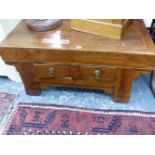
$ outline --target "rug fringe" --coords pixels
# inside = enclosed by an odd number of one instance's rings
[[[120,115],[140,116],[149,117],[155,117],[155,113],[151,112],[134,111],[121,110],[117,110],[101,109],[92,109],[80,108],[67,106],[55,105],[49,104],[51,105],[47,105],[39,104],[41,105],[34,104],[24,103],[20,103],[18,106],[28,107],[41,108],[47,109],[50,108],[62,110],[69,110],[73,111],[75,110],[81,112],[88,112],[102,114]]]

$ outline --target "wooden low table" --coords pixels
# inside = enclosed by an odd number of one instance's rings
[[[22,21],[0,45],[0,54],[6,63],[16,66],[21,76],[25,86],[26,93],[30,95],[39,95],[42,88],[46,88],[51,85],[51,86],[80,87],[98,89],[104,90],[107,93],[113,94],[115,102],[128,102],[129,100],[133,81],[142,74],[153,72],[155,65],[155,51],[153,42],[149,34],[146,29],[142,20],[133,20],[133,22],[128,29],[122,40],[118,40],[110,39],[76,31],[70,29],[70,20],[64,20],[62,25],[57,29],[45,32],[33,32],[28,29],[24,21]]]

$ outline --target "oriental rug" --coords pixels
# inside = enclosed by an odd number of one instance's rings
[[[16,97],[16,95],[14,94],[12,94],[4,92],[0,92],[0,122],[1,122],[3,118],[6,114],[10,107],[11,105],[12,107],[12,104],[14,101]]]
[[[112,110],[100,110],[84,109],[72,107],[59,106],[55,105],[32,104],[20,103],[17,107],[13,114],[10,118],[2,134],[9,135],[138,135],[155,135],[155,113],[151,113],[138,111],[134,111]]]

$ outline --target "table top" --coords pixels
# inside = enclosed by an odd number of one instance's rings
[[[71,51],[96,52],[107,52],[126,53],[155,55],[155,51],[154,44],[149,34],[146,29],[142,20],[134,20],[127,30],[122,40],[108,39],[110,38],[102,37],[82,32],[77,31],[70,29],[70,20],[63,20],[63,24],[58,28],[50,31],[42,32],[35,32],[28,29],[26,25],[25,20],[23,20],[8,36],[1,44],[0,42],[0,47],[4,48],[26,48],[31,49],[38,48],[36,49],[41,49],[64,50]]]

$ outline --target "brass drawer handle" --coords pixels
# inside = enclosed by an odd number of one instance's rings
[[[50,77],[54,77],[55,75],[56,70],[55,69],[54,67],[50,67],[48,71]]]
[[[97,69],[94,71],[94,72],[96,79],[99,80],[101,75],[101,71]]]

